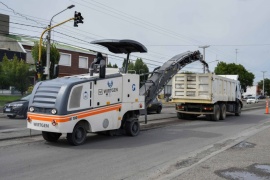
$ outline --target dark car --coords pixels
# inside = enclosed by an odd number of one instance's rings
[[[266,97],[262,95],[260,95],[259,94],[258,99],[265,99]]]
[[[156,97],[148,106],[147,108],[147,112],[153,112],[154,111],[159,114],[160,112],[161,114],[162,107],[162,103],[159,101],[158,100]]]
[[[5,114],[10,118],[15,118],[17,116],[23,116],[23,118],[27,118],[27,112],[28,108],[29,100],[31,96],[32,95],[29,95],[24,97],[19,100],[11,102],[8,103],[4,105],[3,110],[3,114]]]

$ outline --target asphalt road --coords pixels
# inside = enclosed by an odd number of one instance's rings
[[[199,159],[202,159],[210,154],[218,151],[228,144],[243,136],[253,128],[269,120],[269,115],[264,114],[266,109],[262,108],[257,110],[243,111],[242,116],[238,117],[232,115],[228,116],[226,120],[217,122],[207,121],[203,118],[191,121],[178,120],[178,123],[159,128],[145,130],[137,137],[116,136],[112,137],[95,135],[90,135],[83,146],[74,147],[67,144],[66,140],[63,138],[57,143],[48,143],[40,139],[32,141],[26,138],[24,143],[10,145],[4,141],[0,142],[0,169],[1,179],[11,180],[36,179],[42,180],[47,179],[138,179],[162,179],[178,170],[176,168],[182,165],[190,166]],[[193,156],[198,153],[201,156]],[[167,114],[170,114],[170,107]],[[209,148],[210,146],[215,148]]]

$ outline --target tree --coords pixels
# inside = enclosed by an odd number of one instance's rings
[[[137,58],[137,60],[135,62],[134,69],[137,73],[138,74],[143,74],[149,73],[149,70],[147,66],[143,61],[141,58]],[[147,75],[141,76],[140,77],[140,82],[146,81],[148,78],[148,74]]]
[[[264,80],[264,90],[265,92],[263,93],[269,95],[270,93],[270,79],[266,78]],[[263,90],[263,81],[262,79],[259,83],[258,81],[258,85],[259,89],[262,89],[261,94]]]
[[[50,77],[52,78],[56,78],[54,77],[53,76],[54,68],[55,64],[58,64],[60,59],[60,54],[58,50],[54,44],[51,44],[50,49],[50,68],[49,73],[50,71]],[[37,42],[35,42],[34,46],[32,48],[32,56],[35,61],[35,65],[38,60],[39,52],[39,43]],[[41,66],[46,66],[46,54],[45,41],[41,47]],[[44,76],[40,79],[44,80],[45,78],[45,76]]]
[[[143,74],[147,74],[147,75],[140,76],[140,83],[146,81],[148,79],[148,75],[147,73],[149,73],[149,70],[147,66],[143,61],[141,58],[137,58],[134,64],[132,61],[131,61],[128,66],[128,71],[129,69],[130,73]],[[123,67],[125,67],[125,65],[126,59],[123,63]],[[141,84],[140,85],[141,87]]]
[[[29,66],[25,61],[21,60],[19,60],[15,55],[14,58],[11,60],[7,60],[9,59],[5,56],[3,59],[1,67],[3,72],[5,76],[5,81],[9,82],[9,85],[14,86],[17,90],[21,92],[21,95],[25,94],[24,93],[28,88],[30,84],[29,76],[30,74],[29,70]]]
[[[115,68],[118,68],[117,64],[116,63],[111,67]]]
[[[110,62],[109,62],[107,66],[108,68],[112,68],[112,66]]]
[[[7,59],[7,56],[5,55],[2,62],[0,62],[0,89],[3,89],[10,86],[10,84],[6,77],[6,75],[3,68],[3,63],[4,59]]]
[[[240,82],[242,89],[246,90],[247,86],[252,86],[255,77],[253,73],[247,71],[241,64],[229,63],[228,64],[224,62],[219,62],[217,66],[214,71],[217,75],[239,75],[239,77],[238,79]]]

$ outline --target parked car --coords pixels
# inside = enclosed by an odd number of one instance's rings
[[[153,112],[154,111],[159,114],[160,112],[161,114],[162,106],[162,102],[160,101],[156,98],[148,105],[147,110],[147,112]]]
[[[258,103],[258,99],[255,97],[248,97],[247,102],[246,100],[247,104],[255,103]]]
[[[29,95],[24,97],[19,100],[10,102],[4,105],[3,110],[3,114],[5,114],[10,118],[15,118],[17,116],[23,116],[23,118],[27,118],[27,114],[28,108],[29,100],[31,96],[31,94]]]
[[[265,99],[266,97],[262,95],[260,95],[259,94],[258,99]]]

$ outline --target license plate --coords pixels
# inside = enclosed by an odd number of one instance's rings
[[[10,112],[12,110],[10,108],[6,108],[5,111]]]

